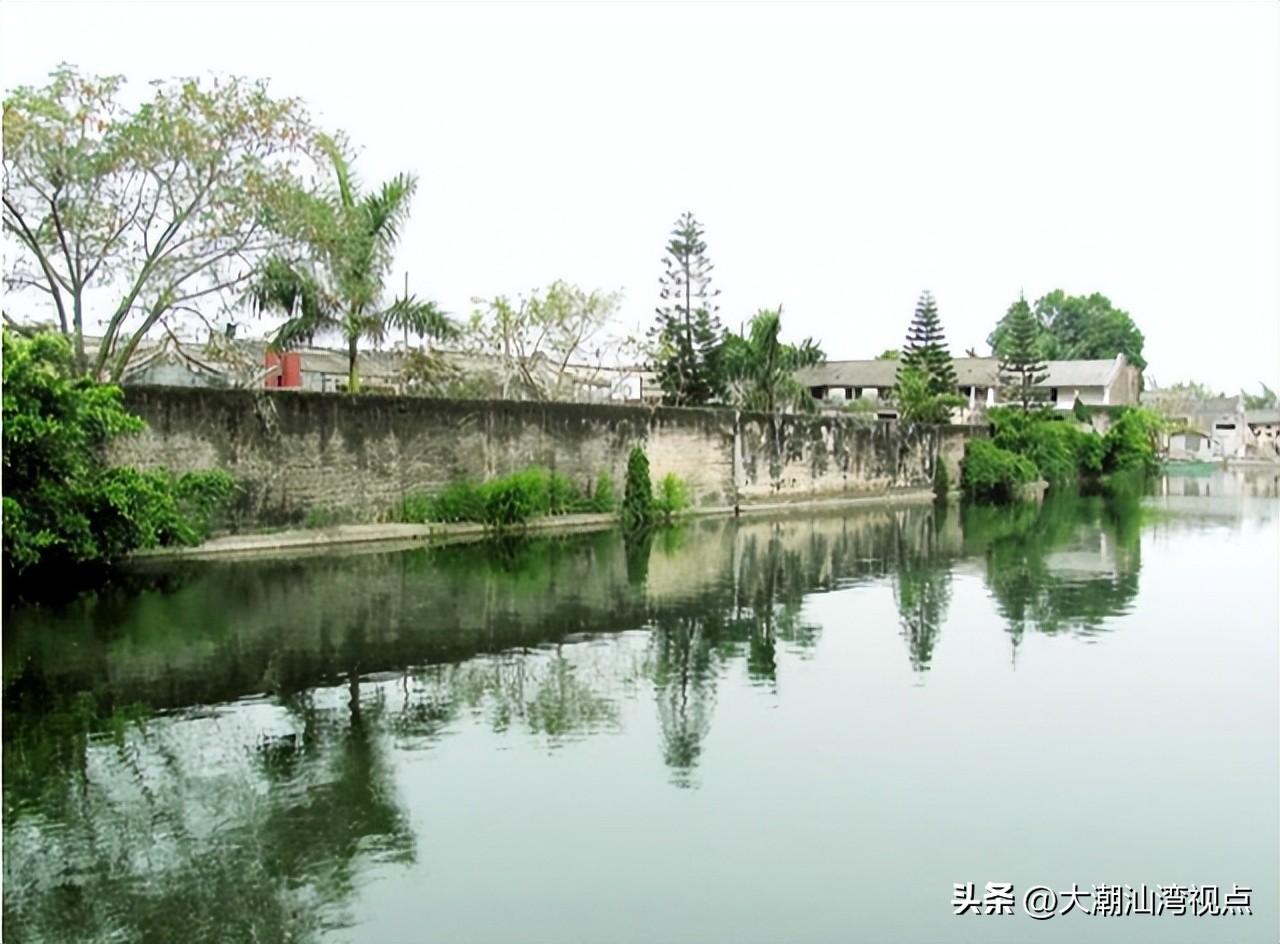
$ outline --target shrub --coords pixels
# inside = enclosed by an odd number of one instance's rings
[[[567,513],[573,510],[577,497],[577,493],[571,481],[561,473],[538,469],[537,472],[545,479],[545,505],[540,509],[542,513],[554,515]]]
[[[45,331],[25,339],[7,329],[3,330],[3,546],[5,575],[26,579],[41,571],[56,574],[60,581],[71,579],[70,569],[111,563],[137,549],[177,543],[194,543],[206,536],[236,487],[231,477],[221,472],[193,473],[177,478],[166,472],[106,467],[104,449],[115,436],[142,429],[142,421],[124,410],[120,388],[74,377],[70,343],[61,335]]]
[[[946,464],[940,456],[936,462],[933,480],[933,490],[936,501],[945,502],[947,498],[950,486],[948,473]]]
[[[1030,460],[984,439],[974,439],[967,442],[961,470],[961,485],[966,495],[974,500],[993,501],[1009,501],[1016,498],[1020,485],[1036,480],[1037,470]]]
[[[930,389],[928,376],[920,370],[904,367],[898,371],[894,396],[901,420],[905,422],[915,422],[933,424],[945,424],[951,422],[952,409],[963,406],[966,401],[958,395],[933,393]]]
[[[409,523],[424,523],[433,520],[434,500],[431,496],[421,493],[413,493],[404,498],[401,508],[400,520]]]
[[[646,527],[651,524],[654,516],[654,504],[649,463],[646,455],[641,447],[635,446],[629,454],[622,512],[623,527],[633,530]]]
[[[687,485],[673,473],[667,473],[660,482],[658,492],[653,501],[655,513],[668,520],[686,509],[689,504]]]
[[[1072,411],[1074,418],[1081,423],[1089,424],[1091,421],[1091,412],[1087,406],[1077,397],[1074,401]]]
[[[484,520],[485,508],[485,500],[480,487],[470,482],[464,481],[451,484],[430,500],[428,515],[424,520],[444,522],[479,522]]]
[[[1117,411],[1104,439],[1105,451],[1102,466],[1107,473],[1121,473],[1151,474],[1158,470],[1159,464],[1156,448],[1157,439],[1163,423],[1159,416],[1149,410],[1138,408],[1127,408]]]
[[[594,492],[589,503],[590,510],[599,513],[611,513],[616,509],[617,503],[615,487],[612,477],[607,471],[602,471],[597,478]]]
[[[485,483],[481,488],[483,499],[483,522],[496,530],[503,530],[522,524],[545,508],[547,503],[547,476],[544,470],[531,469]]]

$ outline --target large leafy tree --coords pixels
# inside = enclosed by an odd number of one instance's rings
[[[724,393],[724,380],[720,354],[724,332],[716,314],[718,307],[714,301],[719,292],[711,288],[712,264],[707,256],[703,230],[692,213],[686,212],[677,221],[670,238],[664,260],[665,270],[660,279],[660,305],[657,309],[657,320],[649,335],[654,347],[653,366],[666,403],[673,405],[700,405],[720,399]]]
[[[1047,367],[1038,354],[1038,342],[1037,323],[1025,298],[1020,296],[1019,300],[1012,305],[1006,317],[1007,330],[1002,339],[1004,346],[1000,352],[999,371],[1002,383],[1015,388],[1017,401],[1021,406],[1024,413],[1028,412],[1033,401],[1037,399],[1035,388],[1047,378]]]
[[[899,375],[904,371],[915,371],[923,375],[929,393],[940,396],[955,395],[957,388],[956,376],[952,359],[938,313],[936,303],[931,293],[925,290],[920,296],[907,335],[900,362]]]
[[[825,356],[818,344],[808,337],[796,346],[781,341],[781,307],[773,310],[761,310],[751,320],[749,332],[744,338],[730,334],[725,339],[722,357],[730,395],[734,403],[745,409],[771,413],[782,410],[813,410],[814,402],[807,389],[796,380],[795,371],[823,362]]]
[[[1277,392],[1269,387],[1264,383],[1259,382],[1261,392],[1257,394],[1252,394],[1242,390],[1241,394],[1243,398],[1245,409],[1249,410],[1280,409],[1280,397]]]
[[[85,75],[66,65],[53,72],[44,87],[20,87],[5,97],[3,109],[3,227],[11,250],[5,276],[9,288],[29,291],[39,304],[18,315],[55,324],[71,341],[75,370],[98,379],[119,380],[142,339],[157,326],[180,317],[207,319],[211,310],[235,304],[258,262],[282,240],[273,222],[301,186],[299,170],[314,134],[300,101],[271,97],[265,83],[238,78],[155,83],[151,94],[136,108],[125,105],[122,77]],[[85,338],[94,333],[101,335],[95,351]]]
[[[385,284],[416,183],[414,176],[401,173],[369,193],[361,193],[339,142],[321,136],[319,144],[332,166],[335,181],[331,189],[315,194],[296,194],[293,207],[282,221],[287,233],[307,249],[302,258],[270,257],[252,285],[251,293],[257,310],[280,312],[287,317],[272,341],[277,348],[287,348],[324,332],[340,334],[348,353],[348,393],[359,391],[358,351],[361,340],[380,342],[391,329],[404,329],[439,339],[454,334],[454,325],[434,303],[406,294],[387,302]]]
[[[1146,362],[1142,355],[1144,337],[1128,313],[1115,307],[1107,297],[1099,293],[1083,296],[1068,295],[1061,290],[1055,290],[1036,301],[1033,312],[1036,328],[1038,357],[1049,360],[1094,359],[1110,359],[1121,353],[1139,370],[1145,369]],[[1010,318],[1012,307],[987,339],[992,351],[998,353],[1005,348],[1006,337],[1012,329]]]
[[[515,390],[536,400],[577,399],[579,383],[597,383],[604,374],[604,362],[625,343],[609,330],[621,299],[620,293],[597,290],[587,291],[559,279],[544,290],[536,290],[514,302],[503,295],[481,303],[462,335],[466,348],[489,357],[500,366],[495,384],[499,397],[510,398]]]

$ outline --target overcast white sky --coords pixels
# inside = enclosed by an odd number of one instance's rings
[[[561,277],[592,288],[625,289],[624,315],[633,324],[651,322],[664,243],[676,215],[691,208],[705,224],[726,324],[735,327],[759,307],[783,303],[787,336],[816,335],[832,358],[866,357],[900,344],[918,292],[933,290],[955,354],[985,346],[985,336],[1021,288],[1032,299],[1058,286],[1072,293],[1102,292],[1131,313],[1146,336],[1150,375],[1164,385],[1191,376],[1228,390],[1280,378],[1280,5],[1274,2],[1092,3],[629,4],[219,3],[3,2],[0,9],[0,85],[37,83],[60,61],[137,80],[214,71],[269,77],[278,93],[302,95],[327,126],[344,129],[361,149],[358,171],[367,182],[409,169],[421,183],[397,265],[416,291],[464,314],[473,295],[513,294]]]

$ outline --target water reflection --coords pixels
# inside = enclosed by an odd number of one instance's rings
[[[895,603],[898,627],[857,626],[858,632],[899,632],[912,673],[924,683],[946,629],[957,572],[980,574],[1016,652],[1027,633],[1096,635],[1129,609],[1138,591],[1144,506],[1137,500],[1068,499],[1014,509],[909,507],[759,521],[706,520],[630,542],[610,533],[485,546],[187,566],[166,571],[163,583],[113,589],[60,606],[13,611],[5,625],[4,699],[5,877],[4,931],[16,939],[117,938],[121,940],[303,940],[345,923],[367,862],[412,862],[418,850],[395,778],[398,752],[433,749],[446,736],[478,723],[499,737],[532,739],[554,752],[582,738],[625,734],[623,704],[651,698],[659,743],[645,747],[677,788],[698,788],[719,699],[735,672],[770,698],[786,694],[788,657],[813,658],[824,630],[807,605],[817,594],[883,586]]]

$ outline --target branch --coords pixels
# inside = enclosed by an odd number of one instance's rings
[[[64,335],[69,334],[66,312],[56,275],[49,261],[39,246],[17,207],[6,194],[3,198],[3,206],[9,213],[4,222],[35,255],[49,285],[49,293],[53,296],[58,314],[61,330]]]

